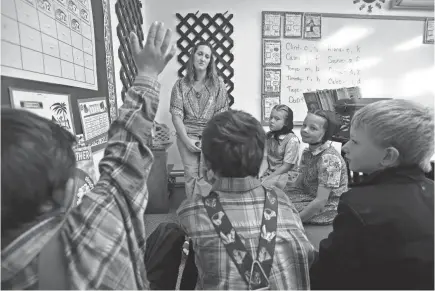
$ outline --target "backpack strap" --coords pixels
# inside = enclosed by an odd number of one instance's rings
[[[278,202],[277,195],[273,189],[265,188],[265,200],[258,248],[257,251],[257,258],[254,260],[248,251],[230,222],[220,202],[216,192],[212,192],[207,196],[202,198],[208,215],[218,235],[221,239],[229,255],[235,264],[241,276],[247,283],[250,290],[265,289],[269,289],[269,277],[273,262],[276,240],[277,219],[278,211]]]
[[[185,242],[183,243],[181,255],[181,260],[180,264],[177,279],[175,291],[181,290],[180,288],[183,275],[190,249],[189,250],[190,245],[190,241],[188,237],[186,235],[185,238]]]

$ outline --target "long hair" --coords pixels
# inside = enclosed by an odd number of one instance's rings
[[[210,57],[210,61],[208,65],[206,70],[205,83],[215,87],[218,83],[218,76],[215,62],[214,51],[212,47],[207,42],[201,41],[195,45],[191,51],[186,67],[187,71],[185,78],[186,82],[191,86],[197,79],[196,71],[194,65],[194,56],[199,46],[205,46],[209,47],[211,52]]]
[[[268,138],[272,137],[276,140],[279,141],[279,136],[282,135],[290,133],[290,132],[293,133],[293,126],[294,128],[293,121],[293,111],[286,105],[282,104],[278,104],[273,107],[272,111],[274,110],[278,111],[281,110],[286,112],[287,113],[285,121],[283,126],[280,130],[276,131],[270,131],[266,134]]]

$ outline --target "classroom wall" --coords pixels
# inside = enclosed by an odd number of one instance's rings
[[[359,11],[358,6],[353,4],[352,0],[266,0],[222,0],[218,1],[186,0],[181,1],[171,0],[143,0],[144,32],[148,30],[149,25],[155,21],[162,21],[175,32],[174,39],[178,38],[176,31],[177,20],[175,14],[179,13],[183,15],[191,12],[208,13],[212,14],[228,12],[234,14],[232,21],[234,32],[232,36],[234,40],[234,61],[232,65],[235,72],[234,79],[235,87],[233,94],[235,98],[234,109],[243,109],[259,119],[261,115],[260,101],[261,93],[261,11],[292,11],[330,13],[365,14]],[[156,121],[168,125],[173,130],[169,108],[170,95],[173,84],[177,78],[178,62],[174,58],[160,77],[161,89],[159,110],[156,117]],[[379,11],[374,9],[374,14],[415,16],[433,17],[433,11],[409,11],[399,10],[389,11],[385,9]],[[175,142],[170,148],[168,162],[177,164],[181,163]],[[300,137],[300,127],[296,127],[294,132]],[[383,7],[388,7],[387,2]],[[114,42],[114,49],[117,47]],[[112,24],[116,22],[112,19]]]

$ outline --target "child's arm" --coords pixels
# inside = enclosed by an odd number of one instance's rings
[[[319,185],[316,198],[307,205],[300,213],[300,215],[302,222],[306,222],[307,221],[316,214],[323,209],[323,208],[326,204],[328,200],[331,189]]]
[[[268,153],[267,146],[265,146],[263,158],[258,175],[259,178],[263,177],[263,176],[267,170],[269,165],[268,166],[267,156],[268,158],[267,153]]]
[[[349,192],[341,196],[337,211],[338,213],[334,221],[334,227],[332,233],[320,243],[319,250],[319,255],[316,261],[311,265],[310,272],[310,279],[311,289],[322,289],[326,290],[339,289],[346,289],[350,290],[359,280],[364,277],[359,270],[360,262],[366,259],[360,250],[364,242],[363,232],[364,223],[355,208],[352,207],[352,197]],[[336,279],[340,277],[340,281]]]
[[[297,166],[299,158],[299,150],[300,144],[298,139],[294,136],[294,138],[289,139],[285,147],[285,151],[283,160],[283,164],[272,173],[268,177],[272,177],[287,173],[289,171],[296,166]]]
[[[287,173],[294,165],[289,163],[285,163],[284,161],[283,165],[282,165],[278,168],[272,173],[268,176],[269,178],[272,177],[277,176],[281,174]]]
[[[316,198],[312,201],[300,212],[301,220],[304,222],[308,220],[316,214],[323,209],[327,202],[332,189],[336,188],[340,186],[341,174],[341,163],[340,158],[336,156],[331,154],[324,154],[321,158],[317,164],[318,170],[318,184],[319,182]]]

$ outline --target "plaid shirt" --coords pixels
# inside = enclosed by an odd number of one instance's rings
[[[194,200],[185,200],[177,211],[181,224],[191,238],[195,255],[195,261],[199,272],[197,288],[204,289],[239,290],[249,288],[228,254],[220,238],[216,233],[202,202],[202,197],[198,195]],[[276,189],[279,203],[278,215],[277,236],[273,264],[269,278],[271,289],[289,290],[310,288],[309,273],[309,268],[314,258],[315,253],[314,248],[307,238],[298,214],[288,198],[281,190]],[[227,215],[243,242],[246,248],[251,254],[253,258],[257,258],[257,248],[260,235],[260,228],[264,206],[265,194],[259,180],[253,177],[243,178],[219,178],[213,185],[212,190],[216,192]]]
[[[84,196],[81,204],[70,212],[65,218],[57,216],[45,220],[28,231],[2,251],[2,288],[15,289],[38,288],[38,262],[40,251],[57,230],[61,227],[61,239],[68,264],[66,268],[72,289],[147,289],[148,285],[144,263],[144,257],[146,237],[144,223],[144,214],[148,199],[146,183],[153,160],[153,156],[146,144],[150,137],[153,122],[158,105],[159,83],[152,79],[143,77],[137,79],[126,95],[124,103],[119,110],[119,118],[110,126],[108,146],[105,151],[105,155],[99,165],[101,177],[95,188]]]

